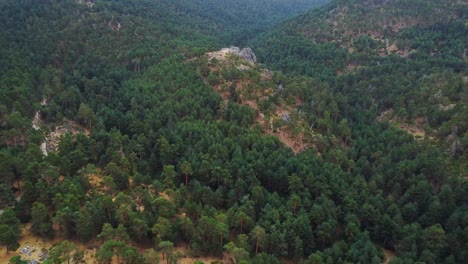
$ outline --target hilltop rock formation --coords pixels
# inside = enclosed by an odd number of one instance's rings
[[[257,59],[251,48],[245,48],[240,51],[239,56],[252,63],[256,63],[257,61]]]
[[[257,59],[254,53],[251,48],[248,47],[241,50],[239,47],[230,46],[232,47],[220,49],[220,51],[208,53],[209,57],[210,55],[210,60],[214,58],[217,59],[223,59],[229,54],[237,55],[238,56],[247,61],[251,63],[256,63]]]

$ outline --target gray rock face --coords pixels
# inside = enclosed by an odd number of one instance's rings
[[[277,88],[278,93],[279,92],[281,92],[285,89],[284,88],[283,84],[279,84]]]
[[[241,54],[240,53],[240,48],[232,46],[229,48],[224,48],[220,51],[223,53],[229,53],[237,55]]]
[[[256,63],[257,61],[257,59],[251,48],[245,48],[240,51],[239,56],[252,63]]]
[[[251,63],[256,63],[257,59],[251,48],[245,48],[241,50],[237,47],[231,46],[233,47],[225,48],[222,49],[218,52],[216,52],[210,53],[212,57],[216,58],[220,58],[224,57],[225,54],[233,54],[238,56]]]

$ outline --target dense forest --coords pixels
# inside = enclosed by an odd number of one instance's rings
[[[467,94],[468,6],[462,0],[360,0],[189,1],[175,0],[0,0],[0,217],[0,244],[7,254],[0,256],[5,263],[28,263],[25,240],[29,236],[49,242],[50,247],[39,249],[44,263],[178,263],[184,258],[196,263],[461,263],[468,258],[468,121]],[[259,62],[247,62],[233,54],[222,62],[206,54],[233,45],[251,46]],[[280,132],[301,139],[299,151],[289,146],[279,136]],[[266,126],[259,115],[272,124]],[[289,116],[280,117],[287,108]]]

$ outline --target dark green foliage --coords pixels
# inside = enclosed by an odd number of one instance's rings
[[[9,260],[8,264],[27,264],[30,263],[26,260],[22,260],[21,257],[21,256],[14,256]]]
[[[326,3],[331,0],[249,0],[227,1],[207,0],[196,0],[190,1],[177,0],[171,1],[176,8],[184,12],[200,17],[206,21],[211,22],[216,29],[215,33],[224,45],[243,45],[257,34],[263,31],[285,19]]]
[[[19,233],[11,227],[7,225],[1,223],[0,228],[0,244],[6,248],[7,253],[10,251],[15,251],[19,246],[18,241],[19,237]]]
[[[14,251],[20,246],[18,242],[20,238],[21,233],[20,226],[20,222],[11,208],[5,208],[0,217],[0,244],[6,247],[7,254],[10,251]]]
[[[467,31],[454,2],[450,0],[447,10],[454,11],[452,20],[443,19],[444,9],[434,22],[423,20],[417,27],[379,33],[413,51],[404,56],[393,54],[378,54],[384,42],[363,33],[338,39],[339,32],[325,26],[323,22],[334,18],[337,5],[347,5],[350,14],[346,18],[355,31],[377,28],[364,22],[374,20],[376,26],[384,20],[375,20],[382,4],[396,17],[421,16],[413,13],[415,8],[431,15],[442,1],[357,1],[340,1],[293,19],[251,41],[258,56],[267,66],[283,71],[272,74],[271,82],[284,88],[259,102],[259,110],[270,113],[298,101],[296,116],[300,115],[312,147],[296,155],[275,137],[263,134],[256,124],[258,112],[240,103],[244,98],[234,85],[249,73],[253,80],[258,71],[244,72],[236,68],[211,71],[209,66],[218,62],[201,62],[202,55],[222,43],[244,43],[270,25],[323,1],[292,1],[298,5],[286,7],[287,1],[126,1],[96,1],[93,8],[74,0],[33,2],[23,0],[0,2],[0,88],[0,206],[5,209],[0,217],[1,245],[13,250],[19,237],[19,221],[31,223],[31,232],[44,238],[57,234],[86,243],[98,237],[103,244],[96,254],[99,263],[110,263],[114,257],[125,263],[154,263],[158,258],[153,250],[142,256],[133,245],[151,245],[163,253],[165,262],[176,262],[179,255],[173,250],[183,242],[194,255],[228,256],[229,261],[260,263],[277,263],[283,258],[306,263],[383,263],[382,247],[396,251],[395,263],[461,263],[466,259],[467,235],[466,179],[467,161],[466,53]],[[57,126],[73,126],[63,118],[74,121],[81,132],[63,134],[56,152],[43,155],[39,148],[47,132]],[[397,127],[417,119],[423,120],[426,138],[417,140]],[[63,241],[51,252],[56,263],[70,260],[77,249]],[[230,98],[225,102],[209,85],[226,85]],[[40,111],[41,129],[36,131],[30,125],[36,111]],[[389,110],[393,110],[390,123],[381,120]],[[280,121],[272,124],[276,130],[284,124]],[[259,81],[252,89],[262,87]]]
[[[31,229],[33,233],[43,237],[47,237],[51,235],[52,231],[52,223],[50,219],[47,207],[43,204],[38,202],[35,202],[32,207],[31,212]]]

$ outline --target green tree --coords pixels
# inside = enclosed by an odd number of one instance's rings
[[[79,107],[78,114],[78,118],[85,126],[86,124],[87,129],[91,130],[93,126],[94,120],[95,119],[93,111],[89,106],[83,103],[81,103]]]
[[[130,246],[125,246],[122,251],[118,252],[117,254],[121,256],[124,261],[124,263],[131,264],[135,263],[133,264],[141,263],[144,259],[142,255],[138,252],[137,248]]]
[[[348,254],[348,260],[352,263],[368,263],[377,264],[382,263],[383,254],[370,240],[367,232],[359,234],[357,240],[350,247]]]
[[[297,209],[297,207],[301,206],[302,201],[301,200],[300,196],[296,194],[292,194],[288,202],[288,203],[292,210],[293,214],[295,214]]]
[[[31,212],[31,229],[33,233],[38,235],[44,237],[50,236],[52,231],[52,223],[50,219],[47,207],[43,204],[38,202],[35,202],[32,207]]]
[[[158,217],[156,224],[155,223],[151,230],[155,236],[155,240],[156,244],[158,244],[171,233],[172,227],[172,226],[171,222],[167,219],[163,217]]]
[[[108,264],[112,263],[112,260],[114,256],[116,257],[117,261],[117,263],[120,263],[120,258],[126,247],[126,243],[123,241],[118,241],[110,240],[103,244],[101,248],[96,252],[96,258],[98,261],[98,263],[103,263]]]
[[[97,236],[97,238],[103,241],[107,241],[111,240],[116,241],[122,241],[126,242],[129,241],[129,237],[125,228],[122,224],[119,224],[117,228],[113,228],[111,224],[107,223],[105,223],[102,228],[102,229],[101,233]]]
[[[435,224],[423,230],[422,234],[425,247],[430,250],[434,251],[441,250],[447,246],[445,231],[441,225],[439,224]]]
[[[14,256],[9,260],[8,264],[27,264],[30,263],[26,260],[22,260],[21,257],[21,256]]]
[[[168,140],[163,136],[162,136],[157,140],[157,144],[159,148],[159,155],[160,161],[163,166],[166,165],[170,164],[173,159],[174,150],[174,146],[170,144]]]
[[[19,238],[19,233],[14,230],[14,228],[5,224],[0,224],[0,245],[5,246],[7,254],[11,251],[12,251],[16,250],[19,246],[18,240]]]
[[[49,260],[52,263],[56,264],[60,264],[65,262],[68,264],[70,264],[73,258],[76,262],[76,256],[81,256],[80,251],[78,247],[72,242],[65,240],[64,240],[57,245],[51,248],[49,252]]]
[[[150,263],[159,264],[159,256],[158,252],[153,249],[148,249],[144,251],[143,258],[145,261],[145,263]]]
[[[215,228],[215,232],[218,236],[220,239],[220,243],[222,249],[223,246],[225,237],[227,237],[228,233],[227,217],[224,213],[220,213],[215,216],[216,222]]]
[[[131,217],[131,223],[130,227],[129,227],[131,231],[130,233],[135,239],[139,241],[143,241],[146,238],[148,230],[149,230],[148,226],[146,222],[143,218],[141,218],[134,213],[133,213]]]
[[[105,189],[107,193],[107,194],[111,195],[112,194],[116,191],[116,185],[112,176],[104,176],[101,182],[102,186],[103,184]]]
[[[244,228],[248,228],[246,229],[249,230],[254,222],[252,218],[248,216],[245,212],[240,210],[235,216],[236,223],[239,227],[239,232],[242,234],[244,232]]]
[[[89,211],[85,209],[81,209],[77,214],[75,221],[76,230],[76,234],[79,239],[84,242],[85,242],[92,238],[95,233],[94,229],[94,225],[97,221],[97,219],[94,219],[92,215]]]
[[[185,214],[182,218],[178,218],[180,219],[184,234],[184,236],[187,246],[188,247],[191,237],[192,234],[194,229],[192,220],[186,215]]]
[[[187,188],[188,184],[188,178],[189,174],[193,174],[190,162],[186,161],[184,161],[181,166],[181,169],[185,176],[185,185]]]
[[[15,213],[13,209],[11,208],[5,208],[3,212],[0,216],[0,224],[4,224],[10,226],[15,232],[19,234],[20,232],[20,220],[17,218]]]
[[[227,253],[227,263],[243,263],[240,261],[245,261],[248,259],[249,255],[248,251],[247,251],[243,248],[239,247],[238,248],[234,242],[230,242],[224,245],[224,249]]]
[[[349,127],[349,123],[347,119],[343,119],[339,122],[338,126],[339,134],[346,145],[349,141],[351,137],[351,130]]]
[[[162,177],[164,181],[165,185],[166,188],[169,189],[176,187],[175,186],[174,182],[176,174],[175,167],[172,165],[164,165],[163,168]]]
[[[162,254],[162,258],[163,260],[166,259],[167,264],[169,264],[170,258],[170,257],[173,253],[174,249],[174,245],[172,242],[168,241],[162,241],[158,243],[158,247],[160,251]]]
[[[15,198],[13,193],[11,189],[8,185],[4,184],[0,184],[0,206],[3,207],[7,205],[13,205],[15,201]]]
[[[255,242],[255,255],[257,255],[259,251],[259,249],[264,247],[265,243],[267,238],[265,230],[260,226],[256,225],[258,226],[255,226],[251,233],[251,236],[252,238]]]
[[[75,224],[77,212],[73,211],[73,209],[67,206],[66,207],[59,209],[53,219],[54,223],[59,225],[60,232],[65,232],[66,236],[70,237],[75,234]]]
[[[328,221],[321,223],[317,228],[317,237],[322,243],[322,248],[324,248],[326,243],[330,242],[331,238],[333,237],[334,231],[335,226],[333,221]]]

